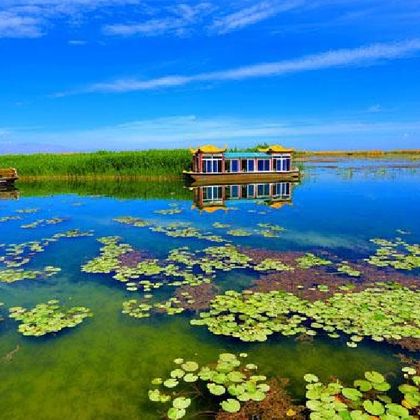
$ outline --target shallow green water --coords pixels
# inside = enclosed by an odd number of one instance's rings
[[[165,187],[166,199],[144,186],[138,186],[138,199],[135,186],[130,185],[128,198],[111,196],[118,186],[103,186],[104,196],[84,195],[79,186],[73,194],[70,186],[49,190],[49,196],[34,195],[34,185],[20,185],[20,200],[0,200],[0,217],[14,215],[18,209],[39,208],[39,213],[21,215],[23,219],[0,223],[0,243],[18,243],[50,237],[55,233],[75,228],[94,231],[94,237],[60,240],[35,257],[27,268],[41,268],[48,265],[61,267],[61,273],[47,279],[0,284],[0,301],[6,306],[31,306],[55,298],[69,305],[83,305],[92,309],[94,317],[75,328],[44,338],[23,337],[17,331],[17,323],[9,318],[0,323],[0,417],[7,419],[156,419],[160,416],[146,398],[151,378],[168,374],[173,359],[179,356],[205,362],[213,360],[223,351],[246,351],[264,374],[290,378],[290,391],[298,400],[304,393],[302,376],[311,371],[324,379],[332,375],[349,380],[369,369],[398,373],[401,364],[395,355],[402,351],[394,346],[364,341],[357,349],[348,348],[343,340],[335,341],[320,337],[308,342],[273,335],[267,342],[246,344],[231,338],[215,336],[202,327],[190,326],[191,313],[172,317],[160,315],[138,321],[121,314],[122,301],[136,297],[110,276],[83,274],[79,267],[98,254],[100,244],[96,241],[96,237],[117,235],[137,249],[146,251],[157,258],[164,258],[171,249],[186,245],[196,250],[215,244],[192,238],[169,238],[163,234],[116,223],[112,219],[119,216],[135,216],[161,224],[188,221],[195,227],[226,237],[226,231],[211,227],[214,222],[228,223],[235,228],[249,229],[254,233],[248,237],[228,237],[236,244],[263,249],[305,251],[329,251],[348,259],[365,255],[373,248],[368,239],[376,237],[395,238],[397,228],[409,232],[409,242],[418,243],[420,236],[420,171],[411,163],[409,168],[395,168],[395,163],[341,162],[337,167],[307,165],[305,181],[292,189],[291,204],[275,209],[262,200],[233,200],[226,203],[230,211],[204,212],[192,207],[193,193],[178,183]],[[246,288],[253,278],[250,274],[235,271],[216,278],[223,290]],[[265,238],[255,233],[258,223],[278,224],[288,229],[278,238]],[[49,217],[66,217],[62,224],[23,230],[21,224]],[[171,208],[174,203],[183,212],[172,215],[161,215],[153,211]],[[95,185],[95,194],[101,194],[101,185]],[[7,311],[2,307],[2,317],[7,318]],[[159,191],[158,183],[152,189]],[[11,357],[5,356],[15,350]]]

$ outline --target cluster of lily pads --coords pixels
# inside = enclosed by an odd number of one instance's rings
[[[182,209],[175,207],[169,209],[155,210],[154,213],[164,215],[173,215],[182,213]]]
[[[37,337],[52,333],[56,333],[66,328],[71,328],[76,326],[83,322],[85,318],[92,316],[92,312],[87,307],[73,307],[66,310],[60,305],[58,300],[51,300],[46,303],[37,304],[34,308],[30,309],[22,307],[13,307],[9,309],[10,314],[9,317],[21,322],[17,330],[25,336],[35,336]]]
[[[296,263],[297,262],[299,268],[304,269],[313,268],[311,267],[330,265],[332,264],[332,262],[326,259],[317,256],[312,253],[306,253],[306,254],[298,258],[297,257]]]
[[[58,267],[48,266],[40,270],[36,270],[14,269],[12,268],[0,270],[0,283],[12,283],[23,280],[31,280],[50,277],[56,274],[62,270]]]
[[[170,237],[194,238],[216,242],[228,242],[227,240],[211,232],[204,232],[187,222],[179,222],[168,224],[161,224],[130,216],[126,216],[113,219],[114,221],[136,227],[146,227],[155,232],[163,233]],[[282,226],[269,223],[258,223],[259,229],[252,230],[240,228],[231,228],[231,225],[219,222],[215,222],[212,226],[217,229],[228,229],[225,235],[236,237],[249,237],[255,233],[267,238],[275,238],[279,237],[279,233],[285,230]],[[178,214],[183,211],[176,206],[170,209],[160,210],[153,211],[154,213],[168,215]]]
[[[381,373],[374,371],[366,371],[363,379],[358,379],[353,382],[353,387],[347,387],[336,381],[325,384],[319,381],[318,376],[309,373],[303,377],[307,383],[306,388],[306,406],[310,411],[310,420],[317,420],[333,419],[342,420],[368,420],[372,419],[389,420],[414,420],[418,418],[418,408],[420,404],[420,376],[416,376],[416,370],[411,367],[404,367],[402,371],[407,382],[397,386],[401,396],[397,402],[390,396],[391,390],[391,385]]]
[[[140,319],[143,318],[147,318],[151,316],[151,311],[154,311],[156,313],[165,313],[168,315],[175,315],[184,312],[184,308],[180,307],[180,302],[177,298],[173,297],[164,302],[148,303],[149,302],[133,299],[123,302],[123,306],[122,313],[134,318]]]
[[[29,263],[35,255],[44,252],[48,246],[64,238],[75,238],[93,236],[92,231],[84,232],[77,229],[74,229],[64,232],[57,233],[50,237],[42,239],[38,241],[30,241],[18,244],[7,244],[5,251],[5,255],[0,256],[0,263],[2,263],[9,268],[17,268]]]
[[[22,214],[34,214],[39,212],[39,209],[37,208],[23,208],[25,209],[20,209],[16,210],[17,213]]]
[[[257,374],[258,366],[249,363],[242,366],[242,359],[247,357],[247,353],[241,353],[238,358],[235,354],[227,353],[220,354],[216,363],[200,366],[196,361],[185,361],[182,357],[174,360],[175,367],[170,373],[168,378],[156,378],[151,381],[153,388],[148,391],[149,400],[167,407],[171,404],[166,413],[168,419],[173,420],[182,419],[187,413],[187,409],[192,405],[192,395],[200,397],[209,395],[218,402],[222,410],[228,413],[236,413],[240,411],[242,404],[248,401],[260,402],[265,399],[270,389],[265,376]]]
[[[104,237],[97,240],[103,244],[100,250],[100,256],[93,259],[82,266],[83,272],[100,274],[98,273],[108,274],[112,273],[114,279],[126,284],[128,291],[136,291],[141,288],[146,292],[159,288],[166,284],[170,286],[180,286],[185,284],[192,285],[196,285],[211,281],[205,278],[203,274],[194,274],[191,269],[181,267],[173,260],[169,259],[160,261],[156,259],[145,258],[138,262],[133,266],[128,266],[123,263],[121,258],[127,254],[135,251],[129,244],[121,243],[119,237]],[[151,277],[154,281],[149,280]]]
[[[265,341],[272,333],[279,333],[286,336],[301,334],[312,336],[317,335],[317,330],[326,332],[330,338],[339,338],[342,333],[351,337],[347,343],[348,347],[356,347],[366,336],[376,341],[397,340],[404,338],[420,339],[420,292],[401,287],[393,287],[386,285],[379,285],[360,292],[348,293],[337,293],[327,300],[311,302],[303,300],[292,294],[280,291],[274,291],[266,293],[247,291],[242,292],[228,291],[224,294],[215,297],[210,303],[210,311],[200,313],[200,318],[191,321],[192,325],[205,325],[213,334],[230,336],[246,341]]]
[[[13,215],[15,216],[6,216],[0,217],[0,223],[5,223],[11,221],[22,220],[22,217],[17,215]]]
[[[206,240],[212,242],[227,242],[221,237],[208,232],[203,232],[196,228],[191,226],[189,222],[178,222],[167,224],[158,224],[138,218],[129,216],[125,216],[112,219],[116,222],[136,227],[146,227],[154,232],[162,233],[169,237],[176,238],[192,238]],[[164,210],[166,214],[174,214],[172,213],[166,213],[175,211],[177,209]]]
[[[34,229],[40,227],[52,225],[56,225],[65,221],[66,219],[58,217],[53,217],[55,218],[45,219],[39,219],[31,223],[22,225],[21,228],[26,229]]]
[[[0,264],[4,264],[5,268],[0,268],[0,283],[12,283],[17,281],[38,279],[52,276],[61,271],[60,267],[47,266],[41,269],[23,269],[22,267],[30,263],[35,255],[44,252],[47,247],[52,243],[56,242],[63,238],[71,238],[88,236],[92,236],[92,232],[82,232],[76,229],[65,232],[58,233],[49,238],[46,238],[39,241],[31,241],[23,243],[0,246],[0,248],[5,248],[5,254],[0,257]]]
[[[411,270],[420,268],[420,244],[410,244],[400,238],[396,238],[394,241],[382,239],[372,239],[371,241],[378,247],[375,254],[366,259],[369,264],[381,267],[393,267],[394,269],[405,270]]]
[[[345,274],[351,277],[359,277],[361,276],[361,272],[358,270],[349,265],[346,261],[342,261],[337,267],[337,272]]]

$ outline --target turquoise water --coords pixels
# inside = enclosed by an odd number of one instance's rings
[[[205,362],[213,361],[219,353],[245,351],[267,376],[290,377],[289,391],[299,400],[304,394],[302,376],[310,371],[325,379],[332,375],[349,380],[367,370],[398,373],[401,365],[396,355],[401,349],[393,345],[364,342],[356,349],[348,348],[343,340],[334,341],[319,336],[308,342],[273,335],[264,343],[243,343],[234,339],[213,335],[204,328],[188,325],[194,314],[185,313],[177,316],[158,315],[148,319],[133,319],[121,313],[122,301],[138,296],[139,292],[129,292],[109,275],[83,273],[80,266],[98,255],[100,245],[96,239],[102,236],[119,235],[124,242],[157,258],[165,258],[170,250],[182,246],[200,249],[217,244],[194,238],[170,238],[161,233],[116,223],[113,218],[121,216],[134,216],[162,225],[177,222],[188,222],[201,231],[220,235],[241,246],[282,251],[329,252],[349,260],[365,256],[372,251],[371,237],[395,238],[399,229],[409,233],[405,239],[418,244],[420,237],[420,165],[410,162],[343,161],[338,163],[307,164],[303,182],[291,187],[291,201],[279,208],[270,207],[270,200],[228,200],[225,208],[211,213],[199,210],[193,200],[194,193],[176,182],[167,193],[166,199],[147,188],[148,198],[142,198],[146,187],[138,185],[138,199],[131,184],[129,198],[109,194],[109,185],[102,187],[106,195],[84,195],[79,187],[74,194],[70,185],[60,188],[58,194],[40,195],[31,185],[19,184],[20,198],[0,200],[0,217],[17,215],[19,209],[40,209],[36,214],[20,214],[22,219],[0,223],[0,243],[7,244],[39,240],[70,229],[93,230],[93,237],[71,239],[67,237],[50,245],[24,268],[37,270],[49,265],[63,269],[56,275],[45,279],[21,281],[9,284],[0,283],[0,301],[5,304],[0,310],[4,320],[0,325],[0,417],[7,419],[158,419],[160,415],[146,397],[150,379],[167,374],[177,356]],[[7,318],[7,308],[14,306],[30,307],[54,298],[70,306],[87,306],[95,315],[76,328],[41,338],[24,337],[17,332],[17,322]],[[223,290],[246,288],[254,278],[249,274],[236,271],[216,277]],[[258,223],[277,224],[287,229],[277,238],[265,238],[258,234]],[[247,237],[228,237],[225,230],[212,227],[215,221],[251,231],[252,235]],[[61,224],[24,229],[20,225],[54,217],[66,218]],[[164,215],[154,211],[180,208],[180,214]],[[95,185],[96,194],[101,194],[101,185]]]

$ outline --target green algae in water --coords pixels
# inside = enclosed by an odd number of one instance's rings
[[[59,305],[59,300],[51,300],[46,303],[37,304],[33,309],[29,309],[22,307],[13,307],[9,309],[10,314],[9,317],[21,322],[17,330],[23,335],[39,337],[47,334],[56,333],[66,328],[72,328],[82,323],[86,317],[93,317],[91,310],[85,307],[74,307],[66,309]]]

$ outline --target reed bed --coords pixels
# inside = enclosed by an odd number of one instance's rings
[[[106,152],[59,154],[6,155],[0,156],[0,167],[17,167],[20,177],[36,177],[40,176],[61,177],[98,177],[103,176],[126,177],[136,177],[159,176],[166,177],[181,176],[183,170],[189,168],[191,160],[191,155],[189,151],[184,149],[176,149],[172,150],[155,150],[120,152]]]
[[[182,176],[182,171],[190,168],[191,162],[191,153],[185,149],[173,149],[171,150],[154,150],[115,152],[104,151],[89,153],[10,155],[0,155],[0,168],[12,167],[17,169],[20,177],[27,179],[44,177],[60,179],[79,178],[104,178],[141,178],[146,179],[150,177],[154,181],[177,178]],[[416,160],[420,159],[420,150],[410,150],[378,151],[373,150],[369,151],[299,151],[295,152],[296,162],[317,159],[354,158],[370,158],[374,159],[391,158]]]

